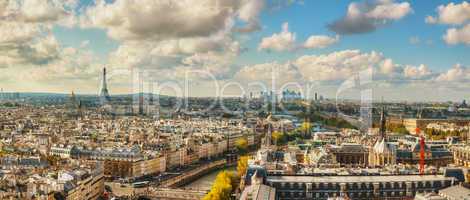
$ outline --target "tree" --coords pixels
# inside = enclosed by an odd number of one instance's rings
[[[285,143],[286,141],[286,136],[287,138],[286,134],[282,133],[283,132],[274,131],[272,134],[272,139],[275,143],[276,145],[280,145]]]
[[[235,185],[235,180],[236,180],[235,176],[232,172],[222,171],[217,176],[212,186],[210,192],[202,199],[205,200],[226,200],[230,199],[230,197]]]
[[[237,138],[235,145],[237,149],[241,154],[245,154],[247,152],[248,148],[248,142],[246,138],[239,138],[238,140]]]
[[[243,177],[246,173],[248,166],[248,156],[241,156],[238,161],[237,164],[237,174],[239,177]]]
[[[311,128],[312,126],[310,122],[303,122],[300,128],[300,131],[303,133],[310,133]]]

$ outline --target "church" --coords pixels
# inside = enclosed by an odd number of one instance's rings
[[[389,142],[387,137],[386,134],[386,119],[385,110],[386,109],[382,108],[380,120],[379,136],[377,140],[373,146],[369,151],[369,166],[373,167],[376,166],[381,166],[392,165],[396,164],[396,161],[397,149],[396,145],[391,142]]]

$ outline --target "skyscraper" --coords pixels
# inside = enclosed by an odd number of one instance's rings
[[[103,73],[101,89],[100,94],[100,103],[103,105],[109,103],[110,99],[109,93],[107,87],[106,70],[106,68],[103,68]]]

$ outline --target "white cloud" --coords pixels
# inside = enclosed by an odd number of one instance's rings
[[[288,62],[286,63],[280,64],[276,62],[269,63],[265,63],[248,66],[245,66],[242,68],[235,74],[234,79],[243,82],[256,81],[260,81],[266,83],[270,83],[274,79],[278,85],[284,84],[290,82],[302,82],[302,77],[297,68],[294,64]]]
[[[33,39],[38,35],[41,33],[41,27],[33,24],[22,23],[7,21],[0,21],[0,45],[24,43]]]
[[[457,27],[447,29],[446,34],[442,38],[447,44],[454,45],[462,43],[470,46],[470,24],[467,22],[470,22],[470,4],[464,0],[461,4],[456,4],[452,2],[446,5],[441,5],[436,9],[438,14],[437,17],[431,16],[427,16],[425,19],[426,23],[430,23],[434,24],[437,23],[442,24],[453,25]]]
[[[128,0],[117,0],[111,3],[100,0],[95,6],[91,7],[86,10],[86,17],[82,17],[81,21],[84,26],[98,27],[107,29],[109,36],[115,39],[122,40],[163,40],[179,38],[196,37],[207,37],[222,31],[231,30],[237,20],[245,21],[249,24],[256,24],[259,13],[263,7],[263,3],[258,0],[226,1],[214,0],[195,0],[165,1],[143,0],[138,1]]]
[[[358,50],[344,50],[327,54],[313,55],[305,55],[284,63],[267,63],[250,66],[246,66],[240,70],[235,77],[237,79],[256,81],[257,79],[269,82],[272,77],[279,78],[271,75],[272,68],[277,70],[277,73],[281,75],[280,79],[285,79],[302,83],[309,82],[336,83],[342,81],[367,70],[372,70],[372,80],[383,81],[389,81],[395,83],[402,83],[406,82],[432,80],[436,75],[425,65],[414,66],[410,65],[402,65],[394,63],[392,59],[384,57],[382,53],[373,51],[368,53],[365,53]]]
[[[392,0],[377,0],[373,2],[367,1],[358,3],[354,2],[349,4],[347,12],[345,16],[329,25],[329,29],[339,34],[357,34],[371,32],[382,26],[387,24],[391,21],[398,20],[404,17],[412,12],[411,4],[407,2],[396,3]]]
[[[103,65],[100,62],[92,53],[78,49],[68,47],[66,48],[56,48],[57,42],[51,37],[48,38],[45,38],[43,42],[36,45],[37,50],[37,55],[51,56],[50,55],[52,51],[55,55],[55,59],[50,59],[47,63],[43,63],[39,67],[37,63],[25,62],[20,64],[16,62],[15,66],[21,66],[21,71],[16,67],[12,67],[0,69],[0,73],[9,75],[9,78],[1,84],[11,85],[23,91],[38,91],[45,92],[50,91],[57,92],[61,92],[73,90],[95,91],[97,84],[90,84],[90,79],[97,83],[100,72]]]
[[[77,0],[4,0],[0,5],[0,19],[7,21],[13,22],[32,23],[39,24],[44,23],[49,24],[57,24],[65,26],[72,26],[76,23],[75,19],[76,15],[75,9],[77,5]]]
[[[470,81],[470,69],[459,64],[457,64],[452,68],[445,72],[439,75],[436,79],[438,81],[453,82]]]
[[[21,12],[26,22],[39,22],[52,21],[56,21],[68,14],[63,7],[59,2],[61,1],[38,0],[25,0],[21,8]]]
[[[17,43],[9,42],[11,43],[0,42],[0,52],[2,58],[0,62],[0,66],[7,67],[17,67],[25,64],[42,65],[46,64],[58,58],[59,54],[58,54],[60,46],[57,41],[53,35],[47,35],[47,36],[35,38],[30,40],[22,40],[21,43],[16,40]]]
[[[308,55],[302,56],[292,62],[298,67],[304,79],[311,81],[334,81],[343,80],[360,71],[368,69],[368,67],[375,67],[382,61],[383,57],[382,55],[376,52],[367,53],[363,53],[358,50],[345,50],[328,54],[318,55]]]
[[[85,14],[80,20],[82,27],[103,28],[111,38],[118,40],[121,44],[117,50],[111,53],[109,61],[112,65],[117,65],[123,67],[136,67],[162,71],[173,69],[180,71],[187,68],[207,70],[219,77],[225,77],[231,70],[232,61],[240,54],[240,44],[233,39],[233,32],[248,32],[257,30],[260,26],[258,17],[264,6],[264,0],[244,0],[236,1],[202,0],[163,1],[145,0],[138,1],[128,0],[119,0],[108,2],[101,0],[94,5],[86,9]],[[236,24],[242,24],[239,28]]]
[[[264,0],[245,0],[246,2],[247,3],[242,3],[242,5],[238,13],[239,18],[247,23],[248,24],[244,27],[239,28],[235,29],[240,32],[251,32],[256,31],[260,29],[260,23],[258,18],[261,11],[264,8],[265,4]]]
[[[392,59],[388,58],[389,59],[385,59],[380,67],[380,71],[385,74],[392,74],[396,73],[399,69],[399,68],[395,63],[394,64]]]
[[[418,66],[412,66],[408,65],[403,69],[404,73],[404,75],[406,78],[419,79],[430,76],[432,73],[430,69],[425,65],[422,64]]]
[[[365,13],[365,16],[372,19],[387,20],[395,20],[400,19],[409,14],[412,10],[410,4],[407,2],[397,3],[393,3],[393,1],[381,1],[372,9]]]
[[[296,44],[296,34],[291,32],[289,32],[289,26],[287,22],[284,22],[282,26],[282,31],[279,33],[274,33],[272,36],[268,37],[262,38],[262,40],[258,47],[258,50],[270,50],[279,51],[292,50],[295,48]]]
[[[306,48],[325,48],[329,46],[338,42],[339,41],[339,37],[338,35],[335,37],[331,37],[323,35],[312,35],[314,36],[310,36],[305,42],[303,46]]]
[[[456,4],[452,2],[446,5],[441,5],[436,9],[438,14],[437,17],[429,16],[426,17],[425,20],[428,23],[436,23],[447,24],[458,25],[463,24],[469,21],[470,19],[470,5],[468,2],[464,1],[462,3],[458,4]]]
[[[7,0],[0,4],[0,52],[2,59],[0,62],[1,67],[7,67],[27,65],[45,65],[57,59],[60,55],[60,45],[57,41],[52,33],[52,27],[55,25],[63,25],[64,20],[68,20],[69,17],[74,15],[75,0],[57,1],[59,0]]]
[[[289,51],[296,50],[304,48],[309,49],[313,49],[317,48],[318,49],[325,48],[329,46],[338,42],[339,40],[339,35],[332,37],[324,35],[313,35],[308,38],[303,44],[297,44],[296,39],[296,32],[289,32],[289,26],[287,22],[282,24],[282,31],[279,33],[275,33],[271,36],[262,38],[261,42],[258,46],[258,50],[277,51]]]
[[[448,29],[446,33],[443,37],[444,40],[447,44],[454,45],[461,43],[468,45],[470,45],[470,24],[468,24],[461,28],[454,28]]]
[[[228,36],[224,34],[217,34],[219,35],[208,37],[202,37],[186,38],[172,39],[160,41],[154,43],[154,48],[152,51],[153,53],[157,53],[161,55],[172,55],[185,54],[202,53],[212,51],[223,51],[231,46],[234,41]]]
[[[230,48],[219,52],[211,51],[203,53],[196,53],[190,56],[186,57],[182,60],[182,63],[195,69],[199,69],[204,70],[210,73],[218,78],[225,78],[235,70],[232,66],[234,61],[238,55],[240,50],[239,42],[233,42],[230,46]]]

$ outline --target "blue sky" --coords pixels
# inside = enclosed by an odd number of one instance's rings
[[[328,30],[327,25],[345,14],[348,4],[354,1],[303,1],[303,3],[293,3],[288,6],[284,5],[280,8],[269,8],[269,4],[277,4],[279,1],[270,1],[266,9],[260,16],[263,26],[261,31],[251,34],[249,41],[244,44],[248,51],[240,56],[236,63],[245,64],[254,64],[267,61],[283,61],[294,58],[300,54],[318,54],[347,49],[359,49],[366,52],[373,51],[379,51],[399,62],[416,65],[427,64],[431,69],[442,71],[458,63],[465,65],[470,65],[468,57],[469,49],[465,44],[455,45],[448,45],[441,39],[447,28],[445,25],[431,25],[424,22],[426,16],[435,14],[435,10],[438,6],[452,2],[457,3],[461,1],[410,1],[413,9],[412,13],[401,20],[390,24],[385,27],[370,33],[342,37],[340,43],[326,49],[314,50],[309,50],[301,52],[257,52],[257,46],[262,37],[279,32],[282,23],[288,22],[291,29],[295,32],[299,40],[306,40],[309,35],[316,34],[336,35],[333,31]],[[54,34],[62,45],[80,48],[82,41],[90,41],[89,49],[104,59],[111,52],[117,49],[120,43],[106,36],[106,30],[100,29],[91,29],[71,28],[56,26],[53,30]],[[82,0],[77,11],[93,4],[91,0]],[[419,44],[410,44],[410,38],[417,37],[421,40]],[[427,45],[426,42],[433,42]]]
[[[410,1],[413,8],[413,13],[399,21],[390,24],[385,27],[374,32],[364,34],[348,36],[343,37],[340,43],[327,49],[307,51],[306,53],[325,53],[345,49],[359,49],[363,51],[378,51],[382,52],[386,55],[395,59],[400,63],[405,63],[417,65],[424,63],[437,70],[444,70],[458,63],[466,65],[470,65],[470,60],[468,56],[470,52],[468,46],[462,44],[458,45],[448,45],[442,40],[442,36],[448,27],[444,25],[434,25],[426,24],[424,20],[427,15],[434,15],[436,8],[440,5],[458,1]],[[266,12],[261,15],[264,26],[263,30],[253,38],[253,43],[249,44],[251,50],[256,50],[257,42],[262,37],[279,31],[282,23],[288,22],[292,30],[296,32],[299,39],[305,39],[312,34],[325,34],[334,35],[335,33],[327,29],[326,25],[345,14],[348,4],[353,1],[306,1],[301,5],[293,5],[277,11]],[[276,60],[280,56],[287,59],[297,56],[289,52],[283,52],[279,55],[272,55],[268,53],[263,53],[261,58],[258,53],[246,58],[248,62],[257,62],[267,60]],[[421,41],[419,45],[410,44],[409,39],[412,37],[419,37]],[[431,39],[432,45],[422,44]]]
[[[461,92],[468,89],[462,86],[470,81],[469,57],[470,39],[470,5],[465,1],[422,1],[378,0],[338,1],[251,0],[218,2],[218,0],[182,1],[168,7],[165,0],[153,1],[117,0],[113,1],[75,0],[60,2],[48,0],[10,0],[0,5],[0,26],[17,28],[27,33],[22,35],[19,31],[5,32],[0,44],[5,61],[0,63],[3,78],[0,84],[12,91],[38,91],[91,93],[95,92],[101,68],[106,65],[110,70],[153,69],[166,80],[180,80],[183,71],[190,69],[202,69],[211,73],[221,82],[236,81],[247,83],[251,81],[269,82],[270,77],[260,74],[256,76],[252,74],[278,70],[280,82],[299,81],[301,85],[315,84],[327,96],[333,96],[340,85],[357,72],[369,67],[374,68],[373,79],[380,82],[381,90],[389,90],[393,99],[407,99],[416,91],[437,88],[441,95],[437,100],[470,98]],[[110,80],[116,93],[127,93],[132,84],[126,84],[126,78],[121,77]],[[210,85],[205,78],[197,77],[199,85]],[[204,96],[205,88],[193,92]],[[15,83],[18,78],[25,80],[21,84]],[[397,94],[404,90],[405,94]]]

